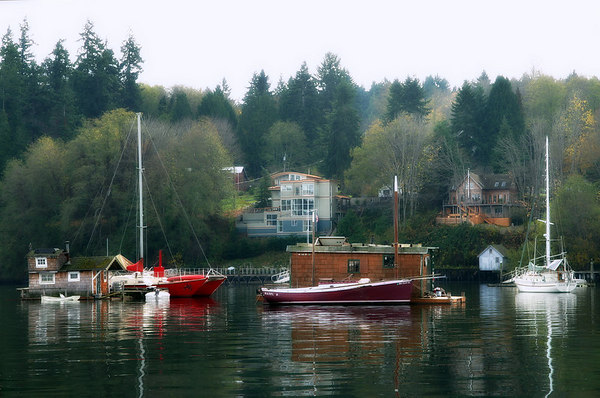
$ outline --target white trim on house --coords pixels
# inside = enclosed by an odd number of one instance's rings
[[[80,281],[80,272],[78,271],[69,271],[68,274],[68,282],[76,282]]]
[[[43,272],[39,274],[39,284],[42,285],[48,285],[55,284],[55,273]]]
[[[35,262],[36,268],[47,268],[48,264],[47,258],[45,257],[35,257]]]

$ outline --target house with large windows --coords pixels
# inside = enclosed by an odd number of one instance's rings
[[[272,185],[269,189],[271,193],[271,206],[266,208],[257,208],[249,209],[240,216],[236,223],[236,228],[250,237],[307,235],[312,233],[313,223],[316,228],[315,233],[322,234],[327,234],[332,231],[335,217],[338,211],[337,197],[338,189],[337,182],[314,175],[289,171],[276,173],[271,175]]]

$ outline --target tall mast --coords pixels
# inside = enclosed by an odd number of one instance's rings
[[[546,266],[549,266],[550,262],[550,227],[551,223],[550,218],[550,201],[549,196],[550,198],[549,175],[549,159],[548,136],[546,136],[546,154],[545,152],[546,160],[546,173],[545,177],[546,183],[546,231],[545,235],[546,239]]]
[[[137,124],[138,132],[137,130],[138,158],[138,180],[139,202],[139,233],[140,255],[140,259],[143,259],[144,255],[144,222],[143,218],[144,214],[143,209],[143,191],[142,187],[143,181],[143,175],[141,141],[141,113],[137,113]]]
[[[399,267],[398,260],[398,188],[397,175],[394,178],[394,258],[395,278],[398,278],[398,273],[399,275],[398,268]]]

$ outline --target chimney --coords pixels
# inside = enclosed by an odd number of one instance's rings
[[[65,249],[66,263],[70,263],[70,243],[69,241],[65,241]]]

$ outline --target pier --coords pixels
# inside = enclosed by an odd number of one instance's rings
[[[226,268],[215,268],[209,269],[227,277],[225,284],[229,285],[234,284],[260,284],[273,283],[273,277],[288,269],[284,268],[269,267],[265,268],[247,267],[228,267]],[[179,269],[171,269],[166,271],[167,276],[194,274],[207,274],[209,270],[208,268],[183,268]]]

